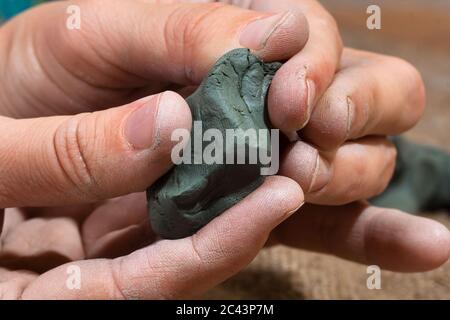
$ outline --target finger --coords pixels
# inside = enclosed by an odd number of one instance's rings
[[[403,272],[421,272],[437,268],[448,260],[450,255],[450,233],[446,227],[432,220],[407,214],[397,210],[372,207],[362,203],[355,203],[344,206],[338,207],[326,207],[311,205],[304,206],[299,215],[294,215],[278,227],[274,234],[278,242],[295,247],[336,255],[343,258],[369,265],[374,264],[386,269]]]
[[[6,208],[8,209],[3,209],[4,215],[3,228],[2,233],[0,238],[0,242],[1,244],[3,240],[8,234],[8,233],[27,219],[27,215],[24,209],[22,208]]]
[[[289,216],[291,212],[300,206],[303,201],[302,192],[298,185],[290,179],[282,177],[269,177],[262,186],[239,203],[212,221],[192,237],[176,240],[164,240],[127,256],[113,260],[94,260],[75,263],[80,267],[82,277],[81,290],[68,290],[65,286],[67,265],[53,270],[41,276],[28,287],[23,294],[22,298],[103,298],[180,298],[199,294],[216,285],[240,270],[252,260],[265,243],[271,230]]]
[[[148,217],[147,201],[145,192],[141,192],[120,197],[109,200],[96,208],[84,222],[82,228],[82,232],[86,258],[107,257],[111,258],[125,255],[156,240],[156,236],[152,231]]]
[[[299,141],[289,147],[283,156],[280,168],[280,174],[291,178],[298,182],[305,192],[306,201],[314,204],[339,205],[348,203],[358,200],[372,197],[382,192],[390,181],[395,167],[396,149],[387,139],[380,137],[368,137],[352,142],[347,142],[335,152],[331,153],[320,152],[315,148],[303,142]]]
[[[0,207],[65,205],[75,203],[86,203],[144,190],[166,171],[172,164],[170,156],[171,150],[175,142],[171,141],[171,134],[174,129],[183,128],[189,130],[191,125],[191,115],[186,102],[178,95],[172,92],[167,92],[142,99],[128,105],[99,112],[68,116],[15,120],[8,118],[0,118],[0,134],[3,138],[0,148]]]
[[[15,270],[25,269],[41,273],[72,260],[84,259],[84,255],[82,243],[77,224],[71,218],[55,218],[51,219],[35,218],[20,223],[10,228],[6,234],[1,238],[0,266]]]
[[[30,282],[34,280],[37,276],[30,271],[20,270],[11,271],[0,267],[0,291],[2,294],[2,300],[15,300],[19,299],[23,291]]]
[[[78,225],[81,225],[84,220],[90,215],[93,210],[105,201],[98,201],[100,202],[89,203],[77,205],[54,206],[46,207],[29,207],[21,208],[25,215],[26,219],[30,219],[39,217],[44,218],[71,217],[70,218],[77,222]]]
[[[205,4],[177,3],[163,5],[158,3],[114,0],[107,6],[95,1],[80,4],[86,21],[95,21],[101,12],[102,22],[106,25],[116,20],[119,12],[123,21],[118,30],[104,34],[110,41],[113,61],[144,78],[159,76],[167,81],[183,84],[199,83],[216,60],[227,51],[239,47],[247,47],[259,53],[266,59],[285,59],[301,49],[307,40],[308,32],[306,20],[300,12],[288,12],[278,15],[267,14],[218,3]],[[133,39],[145,39],[137,42]],[[126,56],[120,53],[127,52]],[[283,50],[278,49],[283,45]]]
[[[425,102],[425,94],[424,85],[420,75],[414,67],[401,59],[349,49],[345,49],[342,61],[342,69],[337,73],[333,82],[318,102],[307,126],[302,131],[302,137],[315,144],[320,148],[329,150],[335,148],[347,140],[359,138],[368,135],[394,135],[399,134],[409,129],[417,123],[423,113]]]
[[[316,0],[305,0],[301,1],[293,0],[253,0],[250,7],[255,10],[270,12],[279,12],[291,8],[296,8],[304,13],[309,23],[309,38],[304,48],[283,65],[274,77],[268,96],[268,108],[270,117],[275,127],[279,128],[290,136],[298,130],[304,127],[308,121],[314,105],[317,100],[323,93],[331,82],[339,64],[342,48],[342,43],[337,26],[332,16]]]
[[[10,40],[19,28],[24,39],[14,39],[4,53],[13,60],[8,64],[14,68],[4,71],[13,76],[8,83],[2,83],[9,102],[5,109],[6,114],[23,117],[50,115],[69,109],[88,110],[128,102],[130,98],[139,94],[141,89],[155,93],[162,91],[170,84],[199,84],[216,60],[229,50],[245,46],[266,60],[284,60],[300,50],[308,38],[308,29],[306,19],[299,11],[289,11],[276,15],[248,10],[219,3],[203,4],[182,3],[162,4],[155,1],[133,1],[111,0],[106,7],[102,1],[75,1],[55,2],[32,10],[8,23],[2,31]],[[69,5],[78,5],[80,13],[80,30],[66,28],[68,16],[66,12]],[[30,97],[40,97],[39,101],[33,101]],[[70,92],[81,92],[76,97]],[[36,107],[30,109],[30,100]]]

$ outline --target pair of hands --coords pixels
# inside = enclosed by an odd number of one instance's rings
[[[7,298],[177,298],[200,294],[244,268],[267,242],[333,254],[356,261],[399,271],[425,271],[436,267],[448,260],[450,243],[448,230],[438,223],[392,210],[372,207],[360,200],[376,195],[386,187],[394,168],[395,150],[384,136],[404,132],[418,121],[424,106],[424,90],[420,76],[412,66],[395,58],[344,48],[333,18],[314,0],[257,0],[229,5],[217,3],[182,3],[178,1],[80,1],[55,2],[35,8],[10,21],[0,29],[0,71],[4,80],[0,85],[0,195],[0,207],[6,208],[0,247],[0,296]],[[226,52],[237,47],[247,47],[265,60],[287,60],[273,80],[268,99],[270,120],[292,140],[282,156],[280,176],[269,177],[261,187],[192,236],[181,240],[158,241],[148,222],[144,190],[170,168],[171,133],[174,128],[190,128],[191,116],[186,102],[175,92],[186,86],[198,85],[214,62]],[[66,9],[71,4],[80,5],[82,21],[80,30],[66,29]],[[66,285],[68,265],[81,267],[81,288],[71,291]]]

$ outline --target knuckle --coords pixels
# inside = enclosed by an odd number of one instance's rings
[[[334,47],[335,45],[338,60],[340,59],[344,46],[340,31],[338,26],[337,23],[333,17],[331,17],[331,21],[329,23],[329,28],[332,32],[333,33]]]
[[[364,197],[361,193],[361,192],[365,186],[363,186],[363,182],[360,178],[356,177],[348,184],[347,189],[347,191],[342,194],[342,199],[339,204],[346,204],[360,199]]]
[[[320,22],[322,26],[329,30],[333,30],[338,31],[338,27],[337,23],[335,19],[330,13],[326,11],[322,11],[321,14]]]
[[[323,27],[328,33],[332,35],[332,39],[335,41],[334,45],[337,50],[336,53],[337,51],[337,53],[339,57],[342,52],[343,48],[343,41],[340,33],[339,30],[338,24],[334,17],[329,13],[325,11],[324,11],[321,20],[320,18],[320,22]]]
[[[204,31],[211,27],[211,23],[205,23],[212,18],[212,14],[217,10],[219,10],[226,5],[222,3],[209,3],[201,6],[197,5],[181,6],[172,11],[169,15],[164,26],[164,36],[167,53],[174,62],[175,60],[177,64],[185,66],[185,80],[189,83],[196,83],[198,75],[194,74],[192,64],[196,61],[195,57],[199,55],[198,48],[204,47],[206,43],[210,41],[210,36]]]
[[[316,93],[320,93],[324,92],[329,87],[332,82],[335,75],[339,59],[338,57],[330,59],[330,53],[326,51],[316,52],[315,58],[316,63],[314,65],[310,64],[306,64],[302,67],[306,71],[307,77],[313,79],[316,90]]]
[[[355,107],[353,101],[350,96],[342,93],[342,90],[333,90],[327,92],[319,102],[319,108],[324,110],[320,114],[316,115],[321,126],[325,126],[322,130],[326,136],[328,141],[334,146],[337,146],[343,143],[348,137],[352,122],[352,115],[355,111]]]
[[[407,61],[403,59],[389,56],[385,58],[388,64],[397,67],[393,70],[400,70],[404,80],[402,83],[402,86],[407,86],[405,92],[405,98],[407,102],[407,105],[412,113],[412,119],[414,123],[418,121],[424,110],[425,104],[425,86],[421,75],[417,68]]]
[[[95,195],[95,179],[88,165],[88,157],[86,145],[81,141],[80,124],[85,118],[92,114],[80,114],[80,115],[72,117],[62,123],[56,130],[53,141],[55,154],[61,170],[62,170],[66,178],[82,195],[91,198]]]

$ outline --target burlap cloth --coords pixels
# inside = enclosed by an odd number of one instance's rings
[[[399,56],[415,64],[422,73],[427,89],[427,110],[423,119],[416,128],[407,133],[407,137],[417,142],[432,144],[450,150],[450,21],[450,5],[448,1],[434,0],[383,1],[347,0],[335,1],[329,0],[323,2],[333,13],[337,19],[346,45],[358,48]],[[280,299],[286,298],[297,299],[450,299],[450,262],[438,269],[428,273],[402,274],[383,270],[381,276],[381,290],[369,290],[366,285],[367,275],[365,266],[330,256],[292,249],[280,246],[263,250],[248,268],[208,293],[203,297],[211,299],[269,298]],[[369,4],[379,4],[382,10],[382,30],[369,31],[365,26],[367,16],[366,9]],[[444,212],[427,215],[440,221],[450,228],[450,214]]]
[[[280,246],[263,250],[248,268],[216,288],[207,293],[204,297],[210,299],[450,299],[450,262],[436,270],[425,273],[412,273],[406,274],[381,270],[381,290],[369,290],[365,284],[368,276],[366,266],[343,260],[335,257],[288,248]],[[450,219],[441,213],[439,220],[446,223],[447,227],[450,227]]]

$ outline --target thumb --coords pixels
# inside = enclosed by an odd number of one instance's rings
[[[91,202],[143,190],[150,185],[171,166],[170,154],[173,144],[170,137],[173,130],[177,128],[191,129],[191,115],[187,103],[175,92],[165,92],[160,94],[147,97],[127,105],[93,113],[85,113],[72,116],[63,116],[17,120],[0,116],[0,134],[3,138],[0,144],[0,207],[33,206],[44,206]]]
[[[63,265],[40,276],[27,287],[21,296],[25,299],[39,298],[50,299],[54,298],[65,299],[114,299],[118,298],[137,299],[184,298],[199,295],[235,274],[251,262],[263,246],[272,230],[299,208],[303,202],[303,194],[299,185],[289,178],[277,176],[271,176],[256,190],[237,204],[212,221],[193,236],[176,240],[163,240],[126,256],[112,260],[102,259],[79,261],[69,263],[79,267],[81,277],[80,290],[69,290],[66,285],[68,264]]]
[[[148,79],[158,79],[166,82],[182,84],[198,84],[216,60],[226,52],[239,47],[249,48],[265,60],[284,60],[289,58],[300,50],[305,44],[308,38],[308,24],[303,14],[296,8],[279,14],[273,14],[243,9],[238,7],[221,3],[162,3],[158,1],[133,1],[110,0],[106,6],[103,1],[73,1],[69,3],[79,6],[81,15],[80,31],[69,30],[65,26],[67,17],[65,13],[68,3],[55,3],[41,10],[49,17],[45,21],[39,20],[38,31],[47,36],[43,37],[47,49],[74,74],[80,74],[84,58],[87,69],[95,62],[96,72],[103,68],[109,78],[119,79],[118,86],[123,85],[123,77],[127,76],[134,85],[148,85]],[[111,73],[117,69],[126,71],[122,77],[112,77]],[[96,49],[97,55],[92,55],[91,47]],[[135,76],[130,78],[130,73]]]

